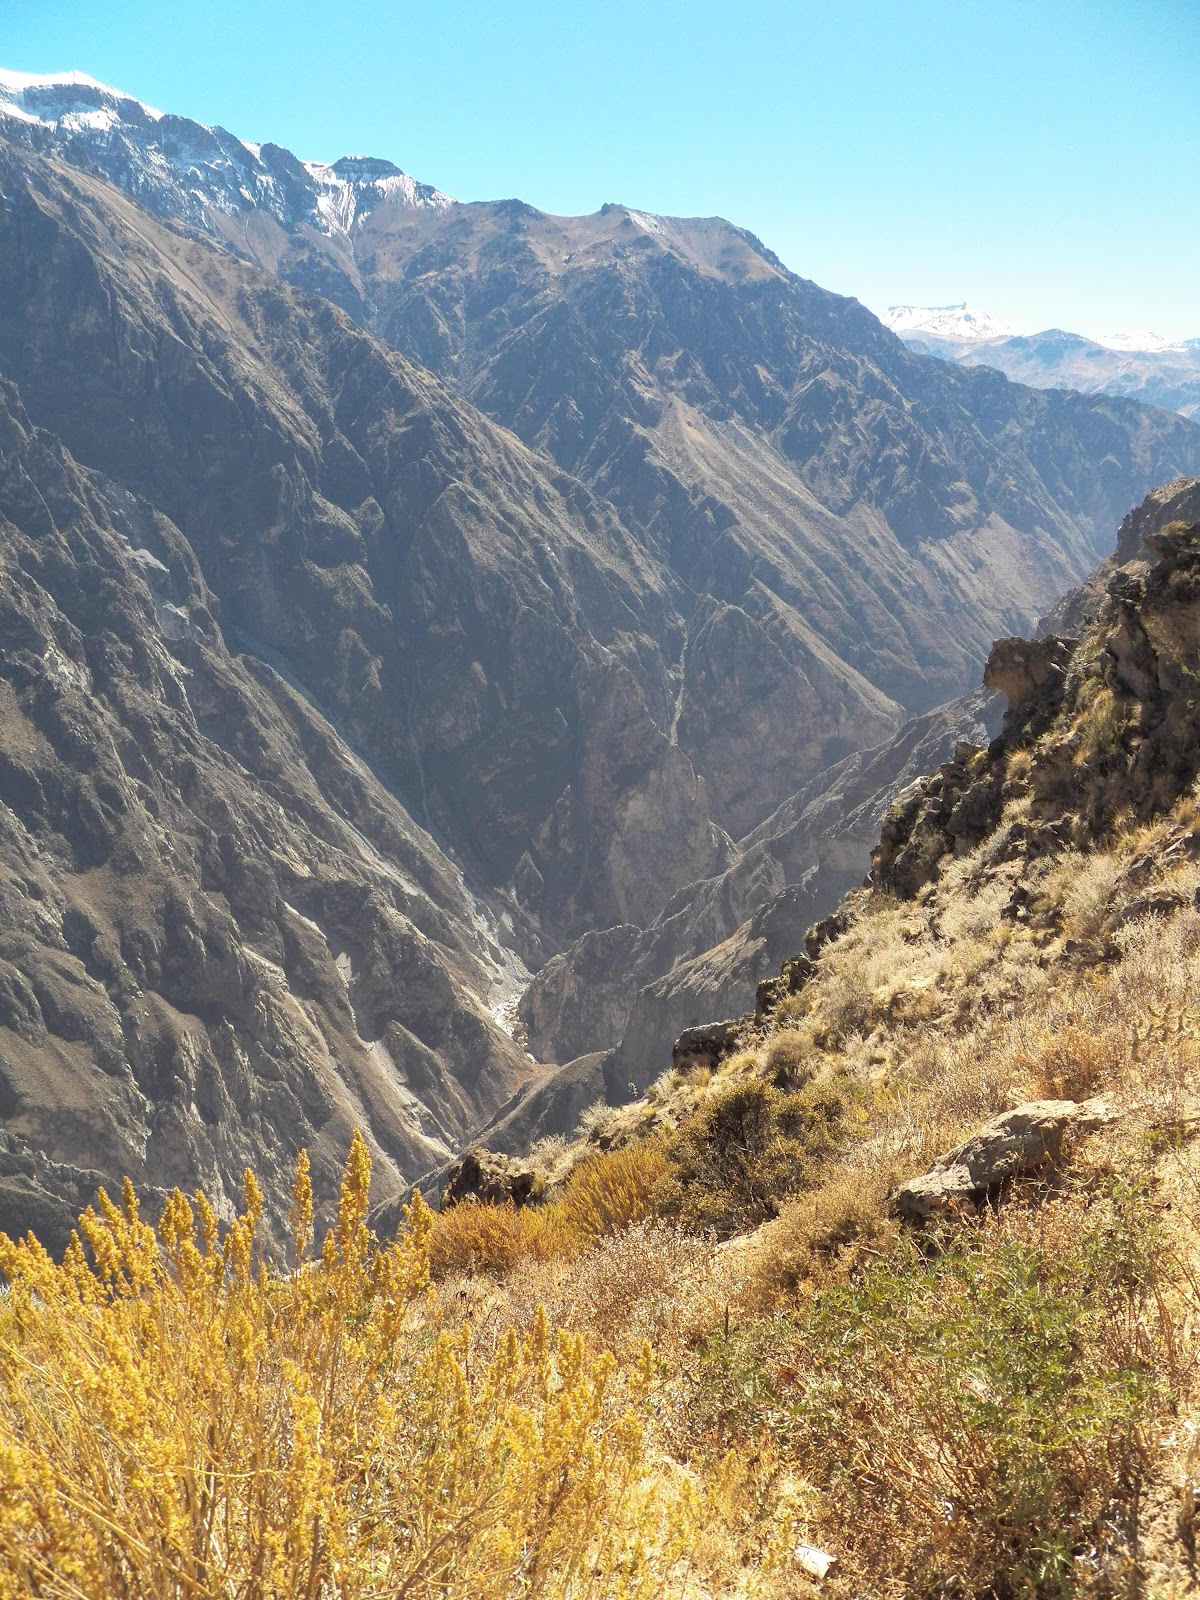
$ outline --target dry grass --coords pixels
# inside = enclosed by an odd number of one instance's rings
[[[667,1168],[667,1160],[660,1143],[654,1139],[646,1139],[635,1145],[596,1156],[577,1167],[568,1182],[559,1206],[568,1229],[582,1242],[589,1243],[624,1230],[652,1214],[655,1189]]]
[[[1096,686],[1076,726],[1079,760],[1089,763],[1099,762],[1112,755],[1119,749],[1129,719],[1129,704],[1116,698],[1112,690],[1099,684],[1096,679],[1088,679],[1088,686]]]
[[[542,1305],[555,1325],[583,1334],[592,1347],[611,1350],[621,1358],[633,1358],[648,1340],[668,1372],[687,1350],[702,1341],[729,1295],[731,1279],[713,1242],[654,1221],[644,1221],[603,1240],[576,1258],[541,1261],[525,1258],[498,1287],[479,1297],[475,1325],[479,1341],[497,1343],[511,1327],[523,1327]],[[459,1285],[447,1284],[448,1297],[462,1292]]]
[[[770,1038],[757,1065],[776,1088],[787,1090],[803,1088],[812,1078],[820,1062],[810,1034],[804,1030],[795,1028],[784,1028]]]
[[[887,1199],[897,1174],[882,1168],[865,1174],[861,1169],[840,1167],[816,1188],[786,1201],[778,1218],[761,1228],[744,1263],[745,1279],[736,1296],[741,1307],[761,1311],[793,1302],[798,1291],[850,1276],[895,1241],[899,1229],[888,1212]]]

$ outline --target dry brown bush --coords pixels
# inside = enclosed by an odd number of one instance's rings
[[[785,1203],[778,1218],[762,1226],[745,1258],[745,1281],[737,1294],[741,1306],[765,1311],[788,1302],[802,1285],[811,1286],[850,1274],[894,1240],[899,1229],[888,1209],[888,1197],[898,1174],[878,1168],[870,1173],[842,1167],[834,1171],[817,1187]]]
[[[545,1204],[514,1208],[511,1202],[500,1205],[464,1200],[435,1215],[430,1244],[431,1272],[436,1280],[478,1273],[504,1276],[524,1257],[539,1261],[574,1257],[597,1240],[619,1232],[651,1214],[653,1193],[667,1166],[660,1142],[646,1139],[621,1149],[588,1157],[573,1169],[560,1198]]]
[[[476,1327],[481,1339],[495,1340],[511,1327],[524,1327],[541,1304],[555,1323],[584,1335],[595,1349],[610,1349],[621,1358],[635,1354],[648,1339],[666,1363],[705,1335],[727,1297],[720,1255],[711,1240],[683,1233],[661,1222],[642,1221],[568,1260],[561,1257],[540,1262],[526,1257],[507,1277],[499,1294],[488,1303]]]
[[[809,1082],[815,1072],[816,1060],[813,1042],[809,1033],[798,1028],[785,1028],[773,1036],[767,1043],[760,1058],[761,1069],[775,1086],[782,1089],[799,1089]]]
[[[785,1093],[757,1076],[727,1083],[712,1089],[698,1109],[675,1129],[666,1144],[667,1167],[654,1195],[658,1210],[691,1229],[729,1237],[775,1215],[783,1198],[812,1183],[841,1138],[845,1106],[842,1089],[829,1081],[810,1082],[805,1088]]]
[[[1043,1023],[1023,1031],[1027,1036],[1015,1042],[1011,1057],[1017,1077],[1028,1085],[1030,1093],[1036,1097],[1077,1100],[1088,1099],[1118,1081],[1127,1053],[1126,1030],[1109,1026],[1095,1030],[1071,1020],[1060,1027],[1048,1027]]]

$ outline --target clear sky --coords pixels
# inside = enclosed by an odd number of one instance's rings
[[[668,214],[722,214],[752,229],[796,271],[881,310],[891,303],[943,304],[965,299],[1020,327],[1062,326],[1089,333],[1148,327],[1170,337],[1200,334],[1200,0],[742,0],[557,0],[422,0],[192,0],[0,0],[0,65],[32,73],[78,68],[160,107],[287,146],[306,159],[376,153],[465,200],[517,195],[550,212],[587,212],[609,199]]]

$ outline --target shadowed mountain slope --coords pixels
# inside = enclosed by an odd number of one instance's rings
[[[521,864],[540,926],[554,936],[607,920],[653,916],[670,893],[720,864],[725,846],[708,820],[703,784],[668,735],[669,650],[681,627],[659,574],[609,509],[421,372],[362,333],[331,305],[296,294],[199,239],[180,238],[95,180],[0,152],[0,366],[17,381],[32,417],[56,428],[78,459],[116,477],[171,516],[192,544],[225,625],[243,648],[272,652],[317,695],[431,825],[492,885],[509,882]]]
[[[52,436],[31,425],[11,385],[0,384],[0,1110],[0,1227],[58,1244],[97,1183],[128,1171],[145,1189],[203,1185],[223,1208],[237,1203],[244,1166],[254,1163],[270,1180],[276,1218],[298,1142],[311,1144],[319,1200],[330,1201],[352,1127],[363,1127],[376,1153],[377,1187],[393,1192],[462,1137],[519,1082],[528,1064],[491,1015],[488,1000],[513,991],[517,969],[489,933],[487,910],[468,893],[462,875],[313,708],[267,665],[228,654],[201,571],[187,540],[164,515],[108,478],[82,469]]]
[[[749,233],[719,219],[667,219],[613,204],[588,217],[553,218],[519,201],[461,205],[385,163],[355,157],[326,166],[160,114],[102,86],[75,81],[8,90],[12,136],[108,175],[160,216],[203,229],[226,249],[283,279],[333,299],[357,321],[441,376],[608,501],[673,593],[678,625],[662,646],[672,670],[670,703],[650,709],[705,779],[712,818],[735,837],[759,824],[819,767],[891,734],[903,718],[970,690],[993,637],[1029,626],[1102,555],[1109,530],[1155,481],[1200,468],[1200,433],[1179,420],[1115,401],[1022,390],[987,372],[959,372],[914,356],[863,307],[793,275]]]

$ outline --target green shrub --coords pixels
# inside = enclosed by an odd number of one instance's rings
[[[795,1309],[710,1340],[692,1407],[695,1433],[718,1449],[767,1437],[790,1471],[820,1490],[814,1530],[849,1562],[858,1579],[916,1594],[1061,1597],[1080,1592],[1124,1545],[1157,1454],[1156,1420],[1174,1398],[1176,1333],[1157,1287],[1161,1242],[1153,1210],[1139,1194],[1119,1189],[1106,1201],[1075,1196],[987,1221],[931,1259],[907,1236],[851,1282],[818,1292]]]
[[[810,1184],[824,1159],[836,1148],[845,1111],[841,1095],[829,1084],[812,1084],[789,1094],[760,1079],[749,1079],[715,1091],[672,1134],[667,1145],[668,1172],[657,1188],[656,1203],[661,1214],[676,1217],[688,1228],[713,1231],[725,1238],[778,1214],[780,1200]]]

